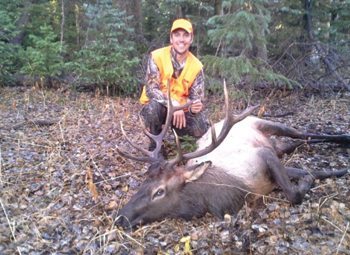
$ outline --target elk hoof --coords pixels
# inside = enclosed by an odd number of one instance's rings
[[[301,204],[304,196],[304,194],[303,194],[299,191],[295,192],[295,193],[291,199],[289,199],[292,204],[295,205]]]

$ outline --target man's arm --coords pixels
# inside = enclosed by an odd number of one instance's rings
[[[194,82],[191,87],[189,95],[189,99],[193,102],[189,109],[191,113],[195,114],[196,113],[200,112],[203,108],[204,96],[204,89],[205,91],[204,84],[204,75],[203,68],[197,76]]]
[[[160,72],[152,57],[152,55],[150,55],[148,59],[148,61],[145,80],[146,80],[145,88],[146,90],[146,94],[148,98],[155,100],[164,105],[166,105],[167,96],[163,94],[161,90],[160,89]]]
[[[204,93],[205,89],[204,84],[204,75],[203,68],[198,74],[191,87],[189,93],[189,99],[193,101],[196,100],[204,101]]]

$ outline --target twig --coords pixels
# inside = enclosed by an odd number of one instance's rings
[[[90,160],[96,169],[100,174],[100,175],[102,178],[104,182],[109,183],[108,180],[109,179],[106,179],[104,175],[100,170],[100,169],[94,159],[94,155],[91,155]]]
[[[328,223],[335,228],[341,232],[343,232],[341,228],[336,225],[332,222],[328,220],[325,216],[322,216],[321,219]]]
[[[33,142],[29,142],[21,141],[22,145],[27,145],[35,147],[43,148],[47,148],[48,149],[52,147],[47,145],[34,144]],[[18,138],[13,138],[9,136],[2,136],[2,138],[7,139],[12,142],[15,143],[19,142],[18,141]],[[18,148],[20,150],[24,150],[26,149]]]
[[[285,117],[287,116],[294,115],[294,112],[284,112],[286,113],[276,114],[263,114],[262,117],[266,117],[277,118]]]
[[[4,206],[1,199],[0,198],[0,203],[6,218],[8,224],[13,238],[16,242],[16,238],[14,234],[14,230],[13,229],[10,221],[8,217],[8,215]]]
[[[43,89],[42,88],[41,93],[43,97],[43,104],[46,109],[46,97]]]
[[[337,196],[338,195],[337,191],[336,193],[331,194],[327,196],[324,196],[319,199],[319,204],[317,209],[317,213],[319,214],[321,209],[323,206],[328,200],[333,198]],[[324,200],[321,203],[321,201],[323,198]]]
[[[116,180],[121,178],[130,176],[132,174],[128,173],[126,174],[125,174],[118,176],[107,179],[104,178],[104,180],[97,182],[94,183],[96,184],[104,183],[106,182],[108,183],[110,181]]]
[[[16,241],[17,241],[14,233],[14,229],[12,227],[10,219],[9,220],[8,215],[4,206],[1,199],[0,198],[0,203],[6,218],[8,224],[13,238],[15,242]],[[20,255],[21,255],[21,252],[18,246],[17,249],[17,250]]]
[[[141,243],[132,237],[128,234],[123,231],[121,231],[121,235],[122,234],[127,238],[138,245],[143,248],[145,248],[145,246]]]
[[[89,245],[96,240],[101,239],[105,240],[107,236],[115,232],[118,233],[119,236],[124,236],[131,241],[135,243],[139,246],[145,249],[145,246],[129,235],[122,231],[117,228],[113,229],[112,229],[102,234],[96,235],[90,240],[89,241],[83,253],[84,254],[85,254],[87,250]],[[120,244],[126,248],[123,244]]]
[[[53,125],[57,123],[57,120],[47,120],[39,119],[29,120],[30,119],[23,121],[11,127],[10,129],[14,129],[15,130],[20,128],[26,125],[27,124],[31,124],[37,126],[49,126]]]
[[[64,134],[61,123],[60,121],[58,124],[60,130],[61,138],[64,143],[66,142],[64,136]]]
[[[339,243],[336,251],[336,255],[338,254],[342,243],[348,230],[349,226],[349,222],[348,222],[345,230]]]
[[[0,148],[0,183],[2,183],[2,160],[1,147]]]

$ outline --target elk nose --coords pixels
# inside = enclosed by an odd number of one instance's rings
[[[132,226],[130,222],[127,217],[121,214],[118,214],[116,220],[116,224],[124,229],[129,228],[133,227]]]

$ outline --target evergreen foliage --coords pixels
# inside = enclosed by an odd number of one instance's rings
[[[350,56],[350,2],[342,0],[326,1],[302,1],[280,0],[276,1],[260,0],[253,1],[233,0],[135,0],[131,1],[115,0],[62,1],[28,0],[1,0],[0,5],[0,85],[15,84],[18,77],[26,77],[40,81],[57,77],[68,78],[69,84],[94,88],[99,88],[103,93],[123,95],[135,95],[138,80],[142,79],[140,73],[144,72],[140,59],[145,59],[151,50],[169,44],[169,29],[173,20],[179,17],[189,18],[194,25],[195,36],[191,51],[203,61],[207,79],[213,81],[208,86],[210,90],[215,91],[215,79],[219,85],[224,77],[228,84],[248,84],[252,86],[260,85],[293,88],[302,84],[307,86],[317,84],[340,84],[349,89],[350,65],[348,64]],[[23,82],[20,78],[17,83]]]
[[[44,26],[40,26],[40,35],[29,35],[30,44],[24,52],[24,64],[21,70],[23,73],[28,75],[35,81],[40,80],[42,84],[44,79],[57,77],[63,72],[64,66],[64,62],[61,54],[63,50],[59,41],[57,41],[57,36],[53,31],[51,26],[47,25],[42,25]]]
[[[0,41],[0,54],[1,58],[0,69],[0,87],[4,85],[10,85],[14,84],[15,80],[14,82],[13,76],[16,72],[18,69],[19,59],[18,52],[20,51],[20,47],[16,45],[9,44],[3,41]]]
[[[209,42],[212,46],[216,48],[217,52],[220,51],[221,56],[240,55],[245,55],[247,56],[252,55],[253,48],[258,45],[260,46],[266,44],[266,38],[262,35],[269,32],[268,27],[269,18],[269,13],[263,14],[263,12],[256,14],[250,12],[246,10],[240,10],[220,16],[214,16],[208,20],[207,25],[208,23],[209,28],[208,32]]]
[[[124,12],[112,6],[112,1],[101,1],[95,5],[91,4],[86,7],[86,14],[89,21],[89,25],[84,47],[77,52],[75,60],[70,63],[75,73],[80,78],[76,81],[81,84],[97,84],[101,90],[111,94],[131,94],[135,92],[137,87],[136,83],[135,68],[139,61],[135,49],[135,45],[129,39],[133,30],[127,26],[127,21],[131,18],[126,16]]]
[[[271,8],[274,18],[270,25],[270,33],[267,45],[270,51],[270,62],[274,64],[274,69],[285,74],[289,78],[300,82],[307,86],[333,86],[340,82],[344,84],[349,83],[349,78],[346,80],[339,79],[338,72],[342,72],[344,77],[349,77],[350,69],[348,63],[350,46],[348,42],[350,38],[349,28],[350,8],[350,2],[338,0],[332,1],[297,1],[283,0]],[[310,4],[308,11],[306,8],[306,4]],[[309,22],[306,15],[309,15]]]
[[[333,44],[334,41],[334,45],[341,55],[348,55],[350,51],[350,46],[349,42],[350,38],[350,1],[334,1],[335,3],[331,4],[329,10],[330,16],[330,25],[328,28],[330,35],[330,39]]]
[[[14,82],[13,76],[20,67],[20,60],[19,53],[21,49],[20,45],[12,44],[11,41],[16,35],[18,31],[15,24],[18,14],[18,10],[17,6],[20,1],[3,0],[0,4],[0,60],[0,86],[7,85],[12,85]]]
[[[267,55],[266,48],[267,40],[266,36],[269,32],[268,25],[271,19],[269,11],[264,7],[265,1],[252,1],[248,3],[244,1],[224,1],[224,7],[225,13],[222,15],[217,15],[210,18],[207,23],[209,28],[208,32],[209,42],[216,50],[215,56],[211,55],[207,55],[203,57],[207,72],[212,76],[220,78],[224,78],[230,83],[238,83],[242,81],[248,81],[250,85],[265,82],[279,86],[285,86],[290,88],[297,84],[284,76],[273,71],[271,67],[267,64]]]
[[[211,77],[219,78],[219,80],[225,79],[231,83],[236,84],[244,81],[252,87],[254,84],[263,83],[273,84],[279,87],[286,87],[290,89],[296,86],[300,86],[298,82],[288,79],[284,75],[276,73],[268,66],[263,62],[256,59],[253,61],[244,56],[230,57],[224,57],[226,58],[211,55],[207,55],[203,57],[203,61],[206,66],[206,71],[211,74]],[[208,88],[212,91],[220,91],[221,87],[221,82],[216,82],[213,80],[208,84]]]

